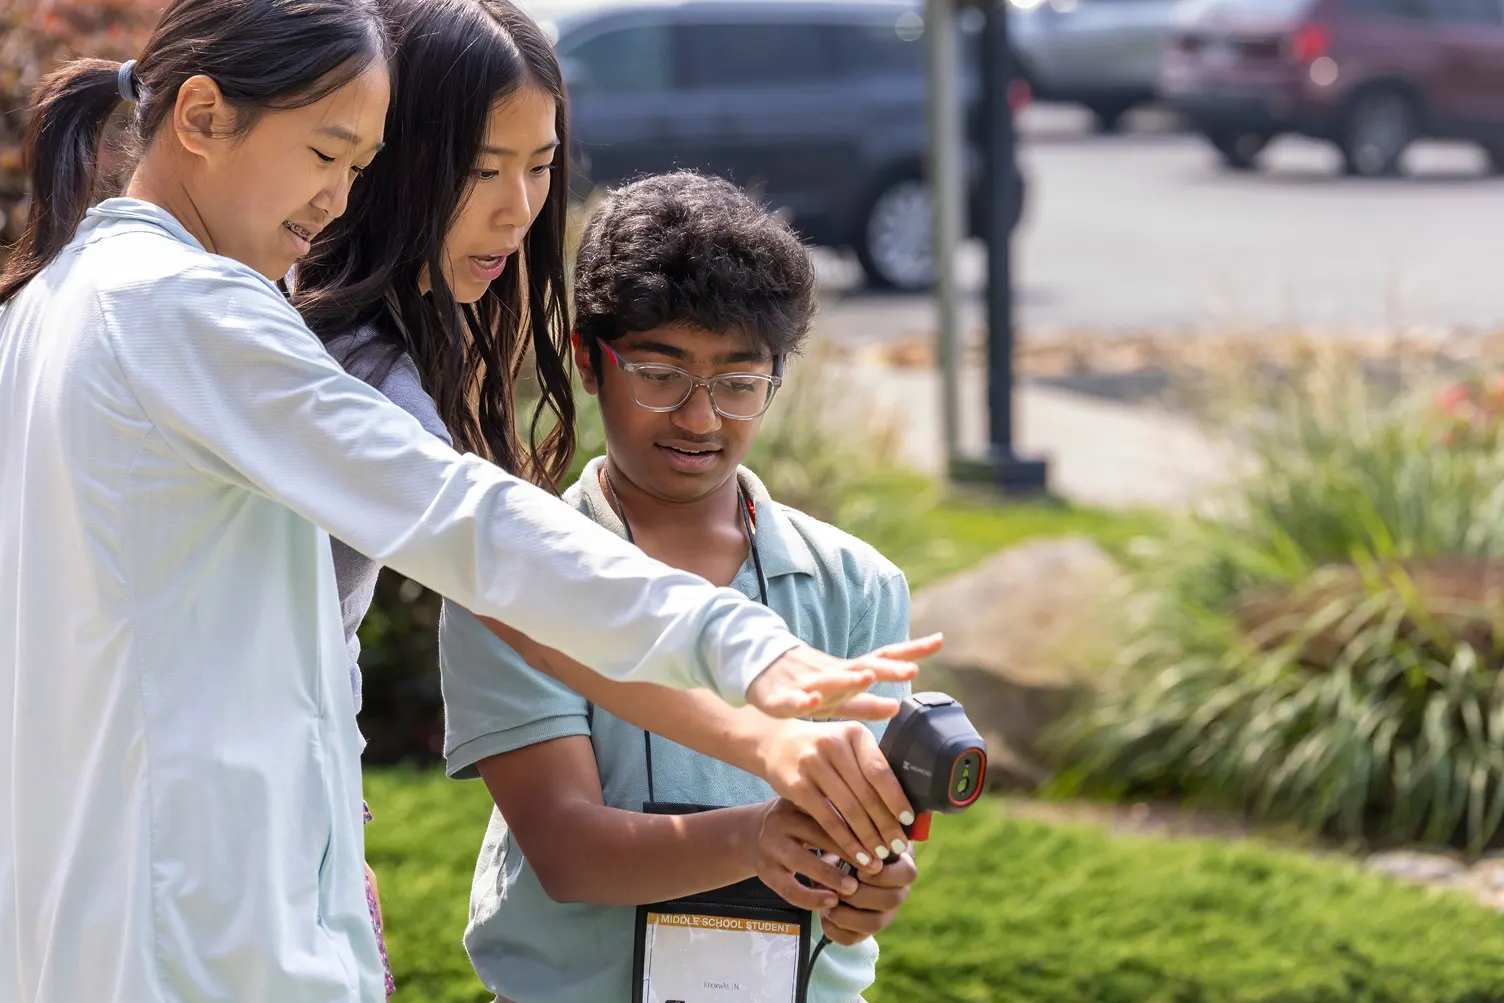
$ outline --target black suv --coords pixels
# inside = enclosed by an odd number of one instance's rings
[[[926,288],[932,279],[931,202],[923,176],[927,146],[924,26],[921,5],[903,0],[524,0],[524,5],[555,37],[571,95],[571,127],[579,169],[590,185],[612,185],[636,176],[686,166],[725,176],[778,209],[813,244],[853,249],[875,285],[911,290]],[[961,90],[974,107],[976,73],[964,71]],[[976,181],[980,163],[973,144],[969,174]]]

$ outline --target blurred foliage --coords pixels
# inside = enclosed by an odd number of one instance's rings
[[[438,666],[437,633],[442,603],[440,595],[387,568],[379,576],[373,602],[361,626],[362,709],[359,720],[367,745],[363,757],[372,764],[401,762],[432,763],[443,758],[443,704]]]
[[[1437,406],[1445,431],[1443,441],[1446,446],[1493,450],[1502,446],[1500,435],[1504,425],[1504,374],[1496,374],[1489,378],[1478,375],[1450,384],[1438,395]]]
[[[165,5],[165,0],[0,0],[0,246],[14,243],[24,222],[27,184],[23,166],[23,146],[32,92],[41,78],[59,64],[73,58],[94,57],[123,61],[140,55]],[[121,161],[107,150],[102,167],[106,182],[112,181]]]
[[[1456,893],[1439,895],[1361,872],[1355,863],[1244,844],[1113,836],[1098,829],[1009,820],[1002,805],[984,802],[970,812],[937,820],[932,841],[917,848],[920,879],[894,925],[882,934],[877,984],[864,995],[873,1003],[1423,1003],[1476,1003],[1504,999],[1504,920]],[[371,770],[365,788],[377,820],[367,828],[367,857],[379,877],[398,996],[434,1003],[488,1003],[491,999],[473,973],[462,945],[473,869],[491,807],[484,785],[402,770]]]
[[[1168,796],[1237,807],[1262,818],[1295,822],[1317,833],[1373,844],[1421,841],[1461,845],[1476,852],[1498,843],[1504,812],[1504,699],[1499,622],[1504,600],[1504,459],[1494,434],[1467,414],[1465,435],[1452,397],[1374,401],[1371,388],[1349,375],[1317,368],[1265,390],[1266,403],[1243,430],[1255,469],[1218,511],[1186,519],[1136,557],[1140,601],[1118,682],[1060,736],[1067,763],[1059,788],[1121,797]]]

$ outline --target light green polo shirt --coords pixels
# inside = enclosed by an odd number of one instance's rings
[[[489,990],[517,1003],[629,1003],[635,909],[559,903],[550,900],[494,807],[474,875],[465,945],[477,973]],[[606,805],[639,812],[648,796],[643,732],[596,707],[590,724],[585,699],[532,669],[464,609],[446,603],[440,631],[440,652],[446,714],[445,751],[449,776],[459,779],[477,778],[476,763],[492,756],[561,737],[590,735],[594,744]],[[909,593],[903,573],[869,546],[839,530],[773,501],[760,481],[744,468],[739,475],[757,510],[757,546],[767,581],[769,603],[802,641],[838,657],[853,657],[909,637]],[[767,801],[776,795],[762,779],[656,736],[652,739],[654,791],[657,800],[730,807]],[[808,1003],[853,1003],[873,981],[879,948],[872,939],[850,948],[831,944],[816,963]],[[600,489],[597,458],[564,499],[595,521],[623,537],[626,531]],[[731,587],[758,599],[757,574],[749,557]],[[907,684],[882,684],[874,691],[899,698],[908,694]],[[578,608],[581,629],[590,629],[591,610]],[[816,916],[812,946],[821,936]]]

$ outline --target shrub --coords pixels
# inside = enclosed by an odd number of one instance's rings
[[[1378,408],[1355,383],[1304,377],[1281,392],[1278,406],[1259,415],[1248,435],[1256,468],[1219,512],[1188,518],[1137,560],[1141,603],[1121,666],[1123,677],[1060,736],[1067,763],[1060,786],[1122,796],[1176,796],[1241,807],[1260,817],[1296,821],[1317,832],[1373,843],[1412,841],[1453,842],[1477,851],[1496,841],[1504,815],[1504,691],[1501,687],[1500,597],[1504,594],[1504,453],[1469,413],[1466,435],[1459,435],[1457,411],[1402,401]]]
[[[165,6],[165,0],[0,0],[0,244],[11,244],[19,236],[25,214],[26,184],[22,161],[28,108],[33,90],[43,75],[62,61],[83,56],[125,60],[139,55]]]

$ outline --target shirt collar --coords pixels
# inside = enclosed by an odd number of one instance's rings
[[[741,466],[737,473],[740,482],[756,509],[756,546],[765,576],[769,579],[786,575],[801,574],[813,576],[816,572],[816,563],[806,541],[793,524],[782,506],[775,503],[763,482],[749,469]],[[601,487],[600,471],[605,463],[604,457],[596,457],[587,465],[577,484],[590,519],[625,539],[626,529]]]
[[[176,239],[200,250],[205,250],[200,241],[191,234],[181,222],[164,208],[143,200],[127,197],[115,197],[104,201],[88,210],[85,217],[85,226],[96,227],[107,221],[117,220],[148,223],[163,230]]]

